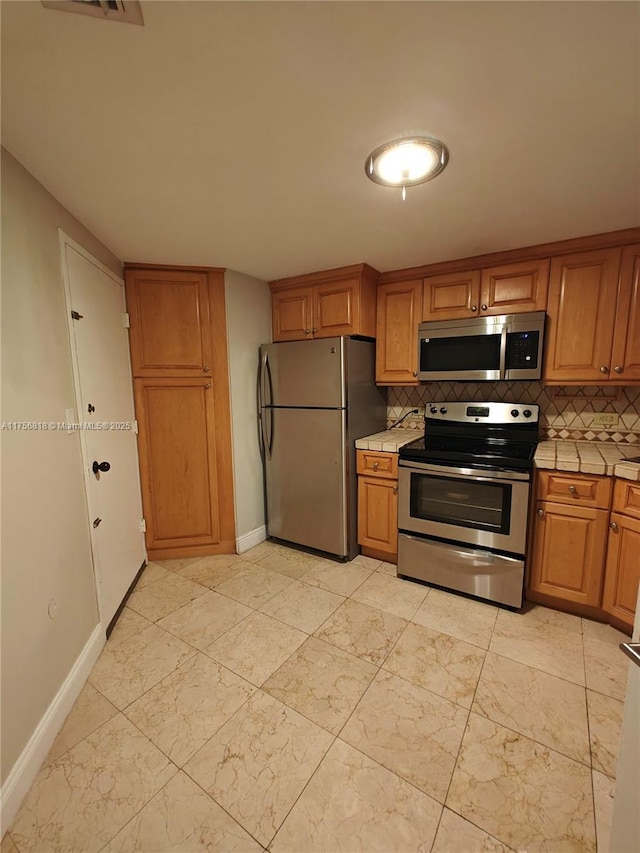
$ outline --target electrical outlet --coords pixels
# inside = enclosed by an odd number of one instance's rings
[[[413,408],[419,409],[418,410],[418,414],[414,417],[419,418],[424,418],[425,414],[425,406],[423,405],[418,405]]]
[[[595,413],[590,425],[594,426],[598,425],[617,426],[619,422],[619,415],[615,413],[603,413]]]

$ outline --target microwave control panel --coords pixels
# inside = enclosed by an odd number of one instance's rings
[[[539,339],[539,331],[524,332],[515,332],[507,334],[507,345],[506,360],[508,369],[535,369],[538,365]]]

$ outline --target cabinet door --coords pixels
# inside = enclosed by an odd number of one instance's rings
[[[279,291],[272,294],[272,318],[273,338],[274,342],[310,339],[312,334],[312,291],[310,287],[303,287]]]
[[[313,336],[319,338],[353,334],[358,331],[359,319],[358,279],[313,286]]]
[[[452,273],[424,278],[424,295],[422,317],[423,321],[456,319],[477,316],[479,312],[480,283],[481,275],[480,270],[474,270],[458,273]]]
[[[393,555],[397,554],[397,490],[398,486],[397,481],[359,476],[358,481],[358,543],[365,547]]]
[[[586,605],[599,606],[602,582],[608,518],[608,511],[539,501],[533,533],[534,537],[533,561],[531,572],[531,589],[537,592]]]
[[[549,276],[549,259],[539,261],[525,262],[503,265],[482,270],[480,305],[480,313],[484,315],[495,315],[546,310]]]
[[[633,627],[640,576],[640,520],[627,517],[616,513],[612,513],[608,542],[602,607],[605,611],[628,625]]]
[[[612,368],[611,360],[621,249],[608,249],[553,258],[551,264],[548,306],[547,350],[544,373],[545,381],[586,382],[600,385],[610,379]]]
[[[144,511],[147,524],[146,542],[151,558],[154,550],[217,544],[220,540],[218,493],[214,431],[214,397],[211,383],[205,379],[139,379],[134,382],[136,409],[139,425],[139,451]]]
[[[614,336],[612,364],[613,371],[612,378],[619,378],[620,380],[637,382],[640,378],[640,245],[628,246],[623,250]]]
[[[127,302],[131,325],[130,336],[133,377],[178,377],[201,376],[211,371],[211,337],[207,274],[193,271],[142,269],[130,269],[125,272]]]
[[[417,345],[418,327],[422,294],[422,282],[417,280],[381,285],[378,289],[377,301],[376,364],[376,383],[386,385],[417,385],[417,368],[418,354]]]

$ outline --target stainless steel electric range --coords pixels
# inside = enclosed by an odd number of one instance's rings
[[[458,591],[515,608],[522,607],[528,518],[533,457],[538,439],[539,407],[533,404],[453,402],[427,404],[424,436],[401,448],[399,453],[398,558],[398,575]]]

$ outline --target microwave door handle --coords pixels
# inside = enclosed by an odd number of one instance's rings
[[[508,325],[503,325],[501,329],[500,356],[500,362],[499,367],[500,379],[502,380],[506,379],[506,359],[507,339]]]

